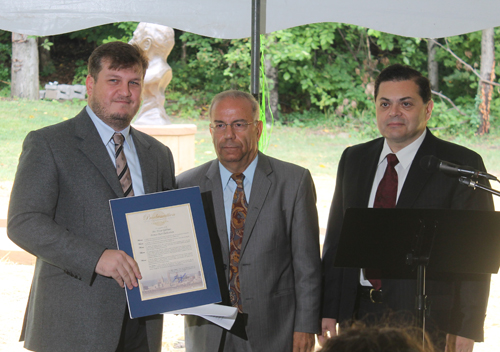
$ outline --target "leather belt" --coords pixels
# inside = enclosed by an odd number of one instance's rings
[[[364,286],[359,286],[358,290],[358,294],[361,299],[364,299],[369,300],[373,303],[382,303],[383,301],[383,294],[382,290],[376,290],[372,287]]]

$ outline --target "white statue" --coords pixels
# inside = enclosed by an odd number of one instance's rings
[[[165,90],[172,78],[172,71],[166,60],[172,49],[175,43],[174,32],[172,28],[166,26],[141,22],[135,31],[133,37],[129,43],[137,45],[143,49],[149,60],[149,66],[145,74],[143,93],[143,104],[138,114],[135,124],[142,125],[165,125],[171,123],[169,116],[166,114],[164,106],[165,98]]]

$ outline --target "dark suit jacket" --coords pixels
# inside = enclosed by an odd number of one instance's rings
[[[292,351],[293,332],[319,333],[320,305],[321,266],[319,252],[319,232],[314,185],[309,171],[298,166],[275,159],[259,153],[259,158],[253,182],[243,238],[240,262],[240,279],[243,311],[249,315],[246,330],[252,350],[261,352]],[[201,192],[212,192],[220,250],[224,265],[226,282],[223,286],[227,290],[227,282],[229,275],[229,246],[218,160],[214,160],[182,174],[177,179],[179,187],[200,186]],[[196,316],[186,316],[185,325],[186,352],[218,351],[223,329]]]
[[[29,133],[25,140],[11,196],[8,220],[8,235],[15,243],[37,257],[35,271],[21,338],[25,343],[26,348],[40,352],[71,351],[116,351],[126,307],[126,295],[114,279],[95,274],[94,269],[104,249],[117,249],[108,200],[124,196],[117,177],[115,168],[94,124],[84,109],[73,119]],[[131,132],[140,161],[145,192],[150,193],[174,188],[175,184],[173,159],[169,149],[151,137],[131,128]],[[147,319],[148,336],[150,351],[161,351],[162,316],[152,316]]]
[[[384,139],[380,138],[375,140],[348,148],[344,151],[339,164],[335,192],[331,208],[323,253],[324,286],[323,317],[336,319],[341,322],[351,319],[355,308],[355,301],[359,280],[359,269],[335,268],[333,265],[345,211],[349,207],[367,207],[371,189]],[[431,173],[423,170],[419,164],[423,156],[434,155],[440,159],[462,165],[468,165],[479,170],[486,170],[481,157],[476,153],[464,147],[438,139],[427,130],[427,134],[412,163],[397,203],[397,208],[462,209],[493,210],[492,196],[483,191],[476,191],[441,173]],[[446,277],[432,277],[427,282],[426,289],[431,303],[430,316],[442,331],[473,339],[477,341],[483,341],[483,327],[489,292],[490,275],[446,275]],[[394,310],[414,310],[415,280],[383,280],[384,301]]]

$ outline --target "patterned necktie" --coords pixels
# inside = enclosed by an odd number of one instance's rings
[[[398,185],[398,176],[395,167],[399,162],[395,154],[387,154],[387,166],[383,177],[378,186],[373,206],[373,208],[394,208],[396,204]],[[380,271],[376,269],[371,269],[367,268],[365,271],[366,276],[376,291],[382,287]]]
[[[232,306],[237,307],[239,312],[243,312],[242,308],[240,292],[239,269],[239,263],[240,259],[241,247],[248,204],[246,200],[243,188],[243,182],[244,176],[241,172],[240,174],[234,174],[231,176],[237,185],[233,198],[231,214],[230,233],[230,276],[229,280],[230,296]]]
[[[123,148],[124,136],[120,133],[115,133],[113,136],[113,140],[115,144],[115,149],[116,167],[118,178],[122,187],[125,197],[134,196],[134,192],[132,186],[131,174],[127,162]]]

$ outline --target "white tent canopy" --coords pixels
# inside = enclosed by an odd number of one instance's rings
[[[251,0],[68,0],[1,0],[0,29],[25,34],[42,36],[59,34],[114,22],[131,21],[158,23],[182,30],[207,36],[222,38],[242,38],[251,36]],[[339,22],[358,25],[390,33],[411,37],[436,38],[466,33],[500,25],[500,1],[486,0],[343,0],[261,0],[261,33],[268,33],[278,30],[310,23],[325,22]]]

